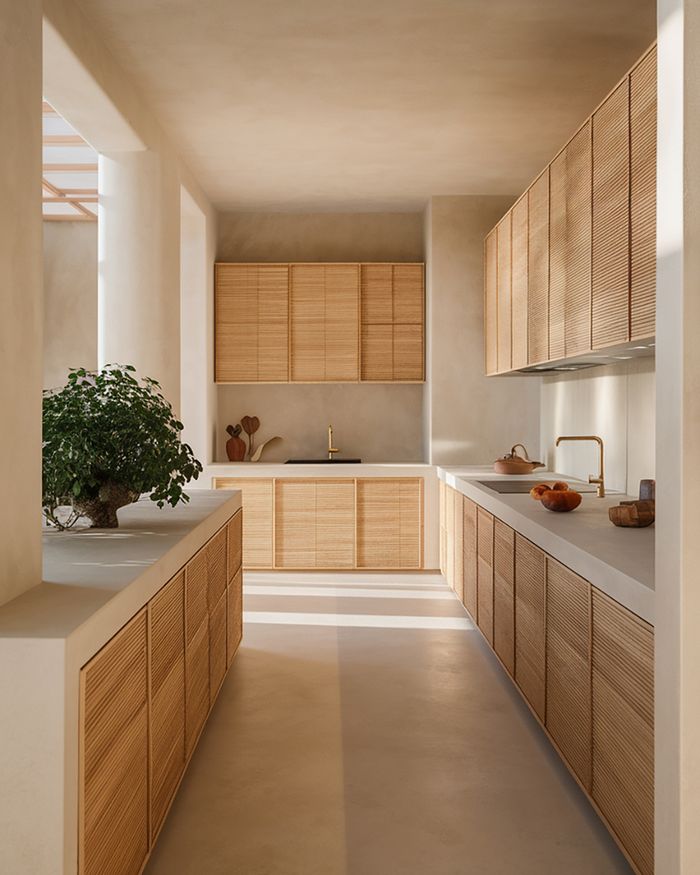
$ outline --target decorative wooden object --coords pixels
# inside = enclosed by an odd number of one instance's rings
[[[259,417],[246,415],[241,418],[241,427],[248,437],[248,450],[247,454],[249,459],[252,457],[254,449],[254,435],[259,430],[260,424]]]
[[[655,500],[640,500],[638,501],[625,501],[614,507],[609,508],[609,518],[612,523],[619,527],[626,527],[635,528],[646,527],[654,523],[655,519]]]
[[[515,539],[515,680],[540,720],[545,721],[545,553],[516,532]]]
[[[241,426],[239,423],[235,427],[231,425],[227,426],[226,431],[230,436],[226,443],[226,451],[229,461],[235,462],[239,462],[244,460],[246,452],[246,445],[242,438],[240,438]]]
[[[493,555],[494,547],[494,519],[491,514],[479,507],[477,513],[477,623],[487,641],[493,646],[494,636],[494,617],[493,613],[494,593]]]

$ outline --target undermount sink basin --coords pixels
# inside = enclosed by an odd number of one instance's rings
[[[360,464],[362,460],[359,458],[336,458],[330,459],[324,458],[326,459],[292,459],[286,460],[285,464]]]
[[[517,480],[501,481],[495,480],[477,481],[479,484],[500,494],[527,494],[534,485],[543,482],[554,482],[550,480],[536,480]],[[581,493],[595,493],[597,488],[595,485],[591,485],[584,482],[573,481],[568,481],[571,489]]]

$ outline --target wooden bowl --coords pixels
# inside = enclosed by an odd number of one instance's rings
[[[544,507],[548,510],[555,512],[568,512],[574,510],[580,505],[582,498],[581,494],[572,490],[557,490],[551,489],[543,493],[541,500]]]

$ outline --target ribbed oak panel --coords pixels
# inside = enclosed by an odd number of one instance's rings
[[[226,592],[224,588],[217,604],[210,609],[209,616],[209,673],[210,707],[213,705],[224,678],[227,666],[227,607]]]
[[[573,356],[591,350],[591,247],[592,243],[591,208],[591,188],[592,174],[591,151],[591,123],[589,120],[566,146],[566,281],[564,306],[565,312],[565,356]]]
[[[284,478],[275,482],[275,568],[312,568],[316,566],[316,485],[314,481],[306,479],[300,480]]]
[[[454,489],[453,499],[454,503],[454,583],[453,588],[460,601],[464,601],[464,555],[463,532],[463,497],[461,493]]]
[[[590,649],[591,613],[591,585],[550,557],[547,562],[546,687],[546,727],[585,788],[590,791],[591,777],[591,672]]]
[[[242,639],[243,626],[242,615],[242,570],[239,568],[230,583],[227,589],[227,668],[231,664]]]
[[[515,641],[514,637],[515,615],[515,590],[514,567],[515,535],[513,530],[499,519],[494,520],[494,639],[493,643],[494,649],[512,677],[515,673]]]
[[[356,483],[357,493],[357,568],[422,568],[423,513],[422,508],[422,478],[359,478]]]
[[[325,285],[325,267],[321,264],[295,264],[290,267],[290,288],[289,295],[290,317],[290,381],[295,382],[320,382],[326,380],[326,364],[325,359],[326,339],[325,322],[326,308]],[[244,548],[246,542],[244,535]]]
[[[477,504],[464,496],[463,504],[463,602],[465,607],[475,622],[477,621],[478,608],[477,603]]]
[[[592,595],[592,663],[593,759],[592,796],[643,875],[653,875],[654,848],[654,629],[594,587]]]
[[[528,363],[528,203],[528,195],[526,194],[512,207],[512,287],[511,291],[512,303],[512,358],[511,367],[514,369],[526,367]]]
[[[454,517],[455,505],[454,501],[455,491],[452,487],[448,486],[446,488],[446,578],[449,586],[454,590],[455,586],[455,521]]]
[[[322,266],[325,274],[325,365],[324,380],[336,382],[356,382],[359,378],[359,264],[326,264]]]
[[[393,264],[381,264],[363,263],[360,268],[361,274],[361,317],[363,326],[378,324],[391,324],[393,320]]]
[[[422,326],[424,319],[424,267],[422,263],[394,263],[393,268],[393,321],[398,324]]]
[[[209,626],[208,617],[196,630],[186,646],[185,667],[186,736],[186,749],[188,758],[195,746],[209,711]]]
[[[367,381],[392,381],[394,377],[394,359],[393,326],[390,322],[386,324],[362,324],[361,379]]]
[[[225,525],[209,540],[206,546],[207,575],[208,587],[208,605],[210,609],[218,602],[226,587],[228,581],[227,566],[227,534]]]
[[[494,632],[493,617],[494,584],[493,575],[494,517],[479,506],[477,516],[477,623],[488,642],[493,645]]]
[[[528,363],[533,364],[546,361],[549,357],[549,195],[549,168],[541,174],[528,190],[528,295]]]
[[[497,296],[497,351],[498,373],[510,371],[512,358],[511,353],[511,297],[512,293],[511,284],[511,213],[508,213],[497,226],[497,257],[498,261],[497,274],[498,291]]]
[[[545,721],[545,682],[546,668],[545,643],[545,553],[516,532],[515,542],[515,679],[523,693],[540,719]]]
[[[214,483],[216,489],[238,489],[242,491],[243,568],[273,568],[273,480],[269,478],[256,478],[215,478]]]
[[[353,568],[355,561],[355,483],[350,478],[334,480],[323,478],[315,482],[315,535],[316,539],[315,556],[316,568]]]
[[[186,620],[185,627],[187,644],[191,641],[199,628],[205,621],[208,615],[208,580],[207,549],[206,544],[187,564],[185,570],[185,612]]]
[[[492,375],[498,372],[498,272],[497,232],[495,228],[485,239],[484,297],[485,370],[487,375]]]
[[[567,288],[567,197],[568,193],[567,174],[567,152],[565,148],[551,163],[549,171],[550,182],[549,215],[549,287],[548,310],[548,337],[549,359],[553,360],[565,357],[565,307]]]
[[[394,324],[392,332],[393,346],[393,381],[422,381],[424,377],[424,341],[422,324]]]
[[[594,349],[626,342],[629,338],[629,303],[630,281],[629,269],[630,148],[629,80],[627,77],[605,101],[593,116],[593,190],[592,337]]]
[[[242,563],[242,544],[243,512],[242,509],[235,513],[227,525],[228,574],[230,581],[240,568]]]
[[[631,339],[636,340],[653,336],[655,332],[656,272],[656,140],[657,118],[657,51],[655,46],[630,73],[631,175],[630,212],[631,216]]]
[[[79,835],[79,872],[83,875],[138,875],[148,852],[148,704],[147,612],[143,609],[81,670],[80,808],[81,816]]]

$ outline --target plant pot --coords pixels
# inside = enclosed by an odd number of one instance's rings
[[[97,496],[87,499],[74,501],[74,506],[79,512],[90,520],[92,528],[118,528],[117,509],[139,500],[139,494],[122,485],[114,483],[107,483],[100,487]]]

